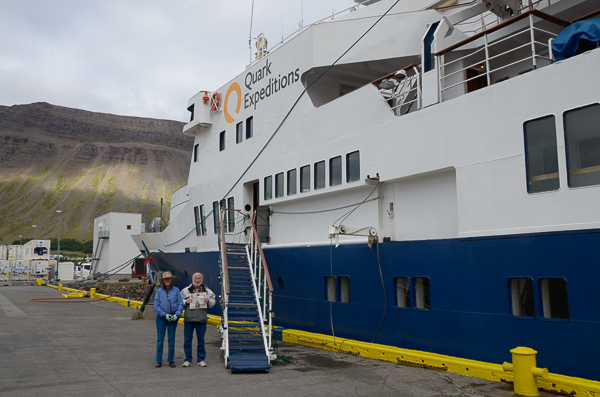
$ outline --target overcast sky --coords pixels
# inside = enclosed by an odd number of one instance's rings
[[[253,0],[0,0],[0,105],[8,106],[40,102],[104,113],[188,121],[187,100],[201,90],[214,90],[242,72],[249,63],[248,41]],[[254,0],[253,38],[264,31],[271,47],[296,30],[302,17],[305,25],[354,5],[354,0]]]

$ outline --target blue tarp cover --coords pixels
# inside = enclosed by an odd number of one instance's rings
[[[580,39],[584,39],[596,43],[600,42],[600,18],[596,19],[581,21],[576,22],[564,29],[556,38],[553,43],[552,47],[555,59],[559,61],[566,59],[575,55],[579,46]]]

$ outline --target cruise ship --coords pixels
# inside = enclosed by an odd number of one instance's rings
[[[600,180],[600,3],[596,0],[355,0],[354,8],[301,29],[288,39],[270,48],[262,35],[256,39],[252,62],[229,81],[205,87],[189,100],[190,120],[182,132],[195,138],[187,184],[172,194],[169,225],[162,231],[133,237],[155,271],[172,271],[177,286],[189,285],[193,272],[203,272],[205,283],[222,297],[211,313],[234,320],[233,312],[233,254],[227,244],[242,247],[251,265],[261,324],[271,320],[275,326],[494,363],[510,361],[510,349],[523,345],[536,350],[538,364],[560,374],[600,381],[598,368],[600,324]],[[233,342],[224,341],[224,350],[233,352]]]

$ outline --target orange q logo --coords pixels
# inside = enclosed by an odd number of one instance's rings
[[[233,82],[228,89],[224,100],[224,104],[223,108],[225,120],[229,123],[233,123],[235,120],[228,112],[228,101],[231,93],[236,91],[238,100],[235,112],[238,115],[241,107],[242,92],[240,86],[237,82]]]

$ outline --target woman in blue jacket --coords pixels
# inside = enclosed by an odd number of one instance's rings
[[[171,272],[165,271],[160,279],[163,283],[162,287],[157,290],[154,299],[154,307],[156,314],[157,342],[156,353],[156,367],[162,367],[163,349],[164,345],[165,331],[168,330],[168,361],[170,367],[175,367],[174,359],[175,339],[176,329],[178,320],[182,313],[184,306],[180,290],[171,284],[173,277]]]

